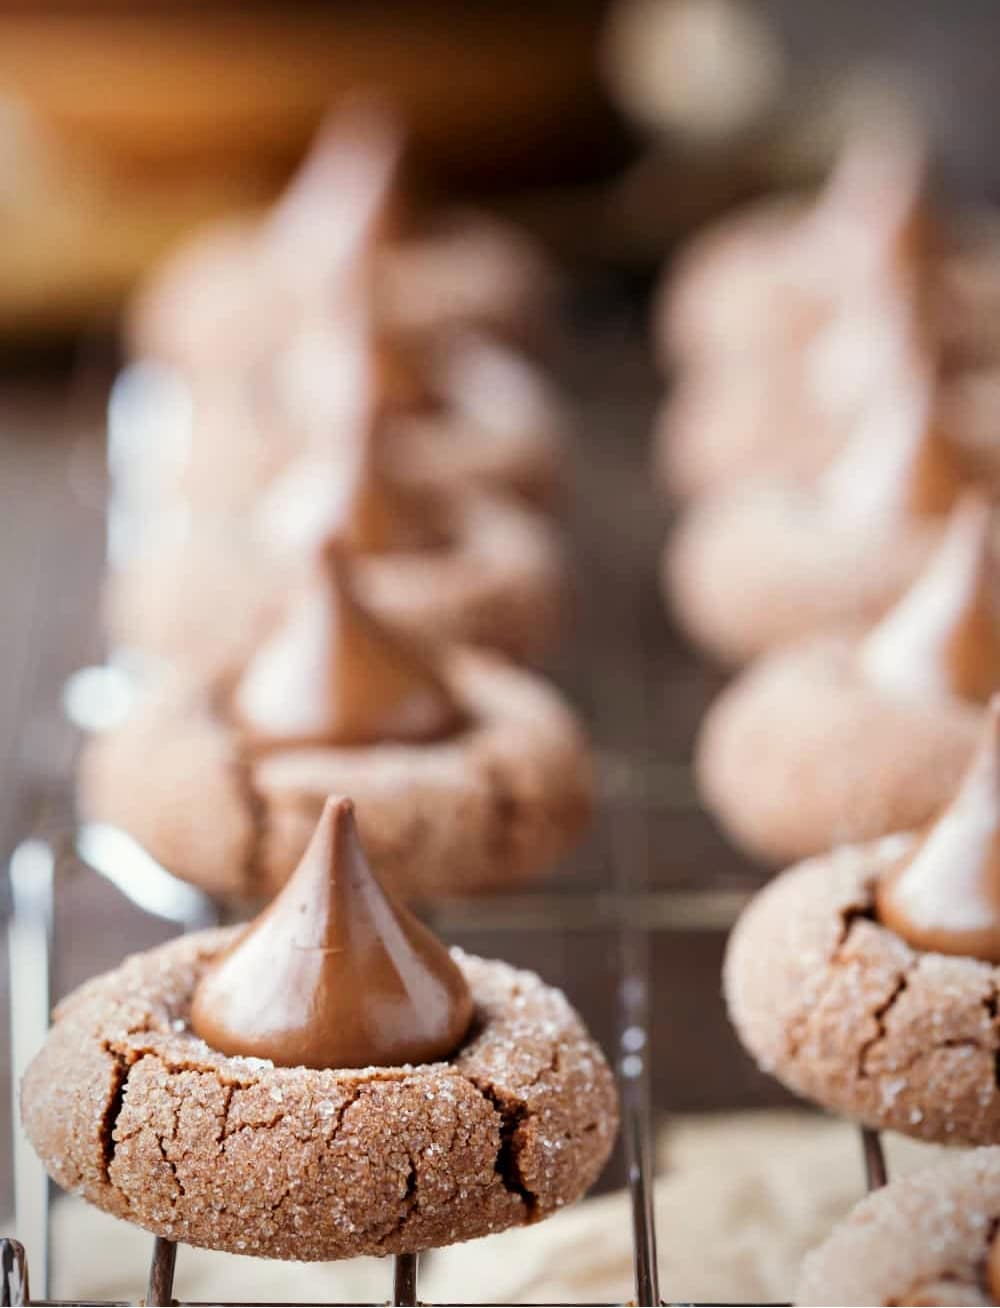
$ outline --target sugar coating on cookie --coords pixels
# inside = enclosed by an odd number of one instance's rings
[[[805,1258],[794,1299],[797,1305],[859,1305],[922,1304],[986,1305],[996,1303],[998,1286],[989,1284],[988,1262],[1000,1213],[1000,1148],[988,1147],[948,1160],[911,1177],[894,1181],[861,1201],[820,1246]]]
[[[846,848],[797,866],[772,881],[747,908],[730,936],[724,968],[724,988],[730,1015],[740,1039],[761,1066],[796,1093],[875,1128],[892,1129],[924,1139],[955,1144],[990,1144],[1000,1141],[1000,1097],[995,1074],[1000,1038],[997,1010],[1000,971],[978,959],[918,951],[876,920],[877,880],[917,848],[914,836],[893,836],[873,844]]]
[[[289,1068],[218,1054],[192,1035],[188,1025],[191,997],[202,974],[239,933],[225,929],[182,937],[84,985],[58,1007],[49,1039],[26,1073],[21,1098],[24,1127],[55,1181],[105,1210],[173,1240],[234,1252],[307,1261],[416,1251],[538,1220],[580,1196],[597,1177],[613,1144],[617,1119],[614,1081],[602,1055],[563,996],[532,974],[454,952],[476,1005],[473,1033],[449,1060],[421,1066],[344,1072]]]

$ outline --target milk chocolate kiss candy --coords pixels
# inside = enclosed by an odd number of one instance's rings
[[[1000,964],[1000,696],[990,702],[982,744],[954,800],[920,840],[915,850],[882,877],[875,894],[880,921],[918,949],[973,957]]]
[[[468,1033],[474,1007],[464,977],[444,946],[406,909],[382,888],[360,845],[351,800],[331,796],[299,866],[281,893],[204,976],[194,994],[190,1021],[195,1034],[223,1054],[268,1059],[276,1065],[334,1069],[426,1063],[448,1058]]]
[[[830,466],[820,484],[820,492],[830,513],[843,520],[880,523],[888,527],[910,518],[932,517],[948,512],[959,497],[965,477],[955,449],[940,430],[934,408],[933,379],[915,372],[916,365],[906,364],[885,398],[871,406],[857,425],[842,453]]]
[[[1000,1230],[992,1238],[987,1257],[986,1276],[988,1289],[993,1303],[1000,1304]]]
[[[382,474],[376,458],[376,448],[379,437],[378,431],[369,431],[361,443],[339,512],[326,526],[349,552],[360,554],[378,554],[400,549],[419,549],[429,535],[430,528],[422,521],[418,503]]]
[[[990,505],[979,497],[967,496],[955,510],[944,539],[924,574],[867,637],[861,648],[861,662],[866,675],[889,690],[917,695],[948,696],[985,703],[1000,687],[1000,624],[996,610],[994,520]]]
[[[293,553],[316,550],[333,537],[351,554],[375,554],[431,548],[447,543],[448,533],[431,517],[427,504],[386,477],[380,469],[377,454],[382,435],[376,418],[369,412],[351,450],[327,449],[303,453],[283,474],[261,500],[257,522],[258,531],[268,546]]]
[[[277,264],[285,277],[297,278],[307,293],[323,287],[331,271],[339,275],[345,259],[396,236],[402,224],[398,184],[404,142],[400,126],[386,106],[369,97],[331,115],[323,125],[308,156],[269,217],[261,232],[267,256]]]
[[[869,277],[881,270],[891,277],[911,271],[932,256],[938,237],[928,196],[928,159],[922,140],[902,124],[887,125],[883,131],[862,133],[846,144],[811,216],[812,238],[823,249],[825,266],[855,266],[861,276]]]
[[[336,545],[325,548],[312,584],[286,622],[252,659],[234,693],[233,708],[238,721],[259,748],[328,745],[356,746],[395,741],[415,742],[437,739],[458,728],[463,718],[444,683],[423,655],[380,626],[352,597],[341,550]]]

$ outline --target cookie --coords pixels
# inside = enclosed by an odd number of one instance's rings
[[[805,1258],[795,1295],[796,1305],[860,1305],[919,1304],[986,1305],[995,1303],[998,1286],[991,1279],[988,1265],[996,1242],[995,1234],[1000,1215],[1000,1148],[982,1148],[894,1182],[865,1198],[839,1223],[825,1242]]]
[[[695,767],[701,799],[735,844],[763,861],[779,865],[818,853],[846,841],[861,841],[922,825],[948,800],[974,752],[983,716],[981,706],[957,699],[945,701],[888,693],[858,670],[858,643],[831,637],[772,654],[751,665],[723,690],[706,714],[696,744]]]
[[[997,611],[992,507],[985,501],[971,496],[956,509],[940,547],[917,583],[862,642],[822,638],[761,659],[730,684],[706,716],[696,748],[696,771],[705,802],[742,845],[766,858],[795,858],[817,853],[840,841],[865,839],[920,825],[934,815],[950,797],[973,752],[986,703],[1000,686],[1000,615]]]
[[[813,202],[786,199],[761,201],[700,235],[672,270],[661,293],[654,321],[663,363],[681,366],[679,378],[656,424],[656,460],[663,482],[672,494],[684,498],[730,489],[747,477],[815,474],[849,439],[852,425],[872,398],[884,393],[902,354],[915,349],[946,383],[954,371],[997,358],[998,246],[995,231],[962,215],[936,213],[928,197],[926,151],[911,131],[879,133],[848,141],[824,189]]]
[[[380,875],[398,892],[410,898],[475,894],[512,889],[548,871],[576,843],[588,823],[593,803],[593,780],[586,740],[572,713],[542,680],[483,653],[457,650],[443,658],[441,673],[464,718],[464,726],[440,740],[277,749],[256,753],[217,698],[199,688],[173,682],[151,689],[120,727],[87,743],[79,763],[78,806],[86,820],[110,823],[130,833],[165,868],[217,896],[243,898],[267,897],[283,884],[298,861],[329,793],[349,793],[356,799],[363,838]]]
[[[752,902],[731,933],[724,966],[724,989],[730,1015],[741,1041],[762,1068],[796,1093],[874,1128],[894,1130],[930,1141],[975,1145],[1000,1143],[1000,1092],[994,1075],[1000,1040],[997,1016],[998,968],[977,959],[915,950],[876,919],[876,887],[879,877],[917,849],[916,836],[894,836],[866,845],[847,847],[804,863],[774,879]]]
[[[654,462],[661,484],[672,497],[683,501],[719,495],[744,481],[775,477],[808,483],[818,477],[849,439],[851,425],[857,418],[856,406],[822,406],[802,383],[802,364],[793,356],[779,357],[765,367],[755,358],[727,361],[723,369],[711,364],[694,364],[682,370],[672,384],[655,418],[653,434]]]
[[[663,564],[664,590],[677,618],[695,640],[725,662],[738,662],[813,633],[867,627],[895,602],[924,566],[941,537],[942,525],[968,481],[965,465],[938,421],[933,380],[919,369],[898,374],[853,433],[850,443],[815,483],[807,484],[787,478],[763,479],[695,503],[683,515],[667,546]]]
[[[22,1088],[22,1117],[29,1136],[56,1182],[107,1211],[178,1242],[267,1257],[315,1260],[416,1251],[539,1220],[580,1196],[597,1177],[612,1147],[617,1119],[613,1079],[602,1055],[563,996],[528,972],[455,953],[475,1001],[475,1026],[460,1050],[446,1061],[409,1067],[334,1071],[274,1067],[260,1060],[223,1056],[193,1036],[187,1025],[193,991],[204,970],[240,933],[226,929],[180,938],[86,984],[60,1005],[47,1042],[28,1070]]]

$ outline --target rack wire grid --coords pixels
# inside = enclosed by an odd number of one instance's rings
[[[689,768],[690,736],[718,680],[677,641],[665,619],[654,572],[665,519],[649,484],[647,435],[656,384],[622,342],[636,337],[636,322],[623,322],[619,307],[574,341],[570,388],[580,401],[582,421],[568,527],[579,580],[573,640],[550,670],[586,716],[597,743],[600,787],[601,875],[577,877],[577,866],[552,890],[436,908],[433,922],[447,935],[449,925],[516,932],[583,931],[596,926],[611,932],[617,957],[615,1055],[621,1101],[621,1147],[629,1202],[634,1304],[662,1304],[657,1265],[657,1238],[653,1199],[654,1146],[651,1089],[653,1037],[650,1018],[654,932],[720,931],[728,927],[760,881],[714,836],[676,852],[669,824],[698,812]],[[16,779],[26,835],[10,859],[8,919],[12,1067],[15,1095],[23,1070],[42,1042],[48,1027],[54,961],[59,955],[56,907],[61,889],[86,866],[109,880],[142,910],[188,930],[222,921],[226,910],[157,866],[119,831],[73,825],[69,775],[78,732],[64,720],[65,733],[49,744],[45,766]],[[21,1130],[14,1125],[15,1239],[0,1239],[0,1304],[49,1304],[51,1185]],[[121,669],[90,668],[72,678],[63,699],[77,725],[92,725],[78,706],[115,695]],[[178,1247],[152,1236],[145,1303],[171,1304]],[[419,1259],[405,1256],[386,1261],[386,1290],[395,1305],[419,1303]],[[861,1130],[862,1156],[869,1190],[886,1183],[885,1163],[878,1134]],[[469,1285],[469,1297],[476,1302],[480,1287]]]

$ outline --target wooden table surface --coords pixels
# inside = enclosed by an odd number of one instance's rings
[[[781,1095],[741,1054],[729,1030],[718,990],[724,929],[704,915],[689,922],[687,891],[722,891],[721,907],[759,884],[762,874],[735,855],[695,805],[688,768],[693,734],[719,677],[690,651],[668,623],[658,591],[655,566],[669,516],[651,481],[649,425],[659,385],[643,348],[643,313],[619,287],[592,288],[572,305],[571,327],[555,365],[578,412],[572,503],[566,518],[575,568],[576,605],[562,650],[549,669],[591,724],[608,800],[603,820],[570,865],[536,895],[508,903],[447,907],[434,913],[437,929],[467,948],[535,968],[565,988],[609,1051],[616,1031],[618,961],[616,930],[588,907],[588,894],[611,892],[622,874],[640,892],[652,930],[654,1100],[659,1111],[779,1102]],[[57,820],[66,826],[73,740],[61,714],[61,685],[73,670],[100,657],[99,588],[103,549],[103,402],[115,358],[110,344],[98,342],[79,351],[71,364],[9,365],[0,378],[0,710],[0,848],[6,855],[55,802]],[[168,937],[173,928],[140,913],[92,873],[82,873],[61,887],[57,918],[56,994],[136,950]],[[6,1039],[0,1045],[0,1130],[10,1121],[9,1053]],[[10,1211],[9,1150],[0,1149],[0,1212]],[[621,1180],[617,1165],[606,1183]]]

